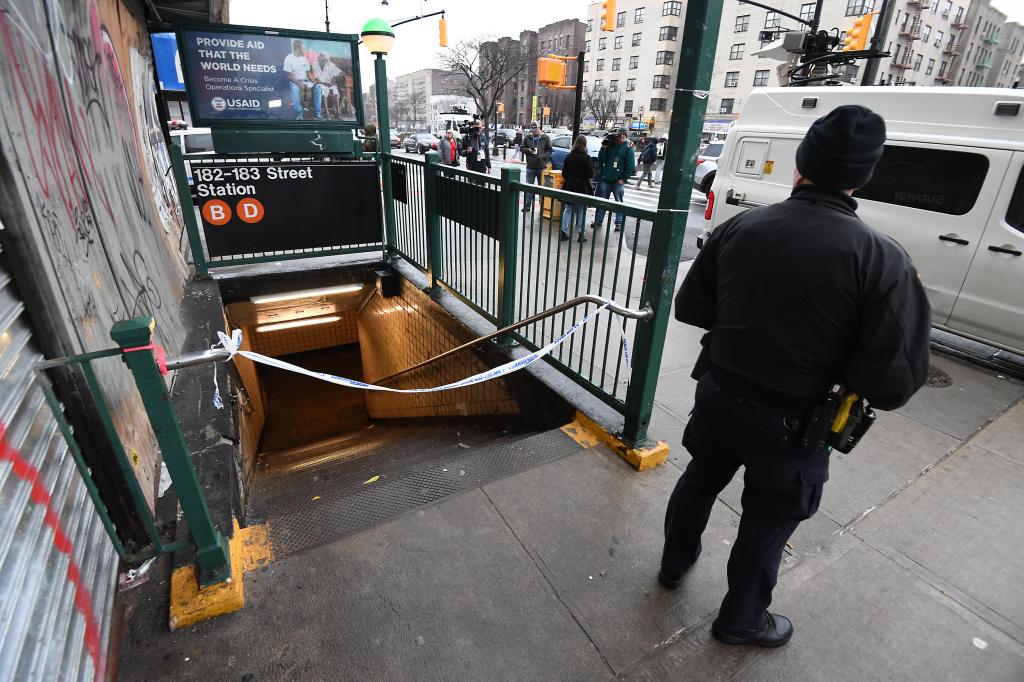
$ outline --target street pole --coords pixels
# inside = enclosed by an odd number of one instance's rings
[[[584,69],[584,63],[585,53],[581,51],[577,57],[577,70],[575,88],[574,115],[572,137],[573,142],[577,138],[580,132],[582,112],[581,110],[583,89],[582,88]]]
[[[384,196],[384,207],[387,250],[389,255],[393,253],[397,239],[397,235],[395,223],[395,210],[392,191],[390,159],[385,155],[390,153],[390,128],[389,117],[386,66],[383,53],[376,53],[375,65],[375,84],[377,96],[377,109],[379,144],[378,148],[381,154],[382,181]]]
[[[879,12],[878,19],[874,33],[871,40],[870,47],[871,51],[878,51],[882,49],[886,39],[892,12],[892,7],[894,3],[890,0],[882,0],[882,5]],[[865,65],[864,74],[861,83],[862,86],[869,86],[874,84],[873,81],[878,71],[880,59],[868,59]]]
[[[687,3],[681,50],[665,157],[665,169],[659,197],[658,213],[653,226],[645,275],[644,297],[640,304],[649,303],[655,312],[654,318],[637,326],[635,339],[636,357],[626,397],[625,421],[622,434],[624,440],[637,444],[646,441],[674,293],[681,249],[687,221],[693,178],[717,44],[723,0],[691,0]],[[641,348],[647,352],[641,358]]]

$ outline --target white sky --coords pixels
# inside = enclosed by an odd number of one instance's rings
[[[516,37],[524,29],[536,30],[542,26],[566,18],[577,17],[585,21],[590,0],[524,0],[505,2],[490,0],[390,0],[387,7],[380,6],[379,0],[327,0],[330,7],[331,31],[337,33],[358,33],[366,20],[377,16],[393,22],[409,17],[441,10],[446,11],[450,44],[483,35]],[[231,21],[236,24],[324,31],[324,0],[232,0],[230,6]],[[394,50],[387,56],[388,75],[392,77],[417,70],[436,66],[436,55],[439,50],[437,16],[397,27]],[[1008,20],[1024,24],[1024,0],[990,0],[991,4],[1008,16]],[[365,93],[373,82],[372,55],[361,49],[362,88]]]

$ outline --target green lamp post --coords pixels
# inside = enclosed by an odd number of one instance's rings
[[[388,259],[394,254],[397,235],[394,204],[392,190],[390,152],[390,126],[388,112],[387,76],[384,58],[394,44],[395,37],[392,27],[384,19],[374,18],[366,22],[360,34],[363,44],[375,57],[375,77],[380,157],[384,204],[385,233]]]

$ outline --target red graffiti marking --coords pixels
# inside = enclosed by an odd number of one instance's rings
[[[68,557],[67,579],[75,587],[75,606],[85,622],[84,644],[92,661],[96,680],[104,680],[104,661],[100,654],[101,635],[98,620],[93,609],[92,597],[88,588],[82,580],[79,566],[74,562],[74,550],[72,542],[61,525],[57,510],[53,507],[51,493],[40,483],[40,471],[10,445],[6,438],[6,426],[0,421],[0,462],[10,462],[15,476],[25,483],[31,486],[30,498],[32,502],[45,508],[44,524],[53,530],[53,545],[60,552]]]

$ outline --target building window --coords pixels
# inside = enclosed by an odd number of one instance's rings
[[[649,110],[652,111],[666,111],[666,104],[667,100],[664,98],[651,98]]]
[[[781,15],[774,11],[770,11],[766,13],[766,17],[764,27],[766,29],[776,28],[780,26],[781,19]]]
[[[585,48],[584,52],[590,52],[591,50],[591,41],[587,40],[584,44]]]
[[[603,79],[596,79],[594,83],[594,88],[595,90],[599,90],[603,89]]]
[[[723,98],[720,103],[719,112],[721,114],[732,114],[733,112],[735,100],[732,98]]]
[[[629,78],[626,82],[626,91],[629,92],[636,90],[635,85],[636,78]]]
[[[593,23],[593,18],[587,19],[586,32],[590,32],[592,31]]]
[[[619,36],[615,36],[614,41],[614,49],[622,49],[623,45],[624,36],[620,35]]]
[[[588,73],[590,64],[588,61],[584,61],[583,71],[584,73]]]
[[[732,72],[727,72],[725,76],[725,81],[724,86],[730,88],[734,88],[738,86],[738,81],[739,73],[737,70]]]
[[[940,30],[936,34],[936,38],[934,42],[934,47],[941,47],[944,37],[944,32]]]
[[[617,13],[616,18],[616,28],[624,27],[626,20],[626,12],[622,11]]]
[[[603,59],[597,59],[596,62],[595,70],[598,71],[603,71],[604,69],[604,64],[605,60]]]
[[[633,107],[633,100],[629,99],[624,101],[623,110],[624,114],[631,114]]]
[[[638,55],[634,55],[630,57],[629,64],[629,69],[638,69]]]
[[[931,36],[932,26],[928,25],[925,25],[921,38],[923,44],[927,44]]]
[[[729,56],[729,60],[737,60],[742,59],[743,55],[744,47],[743,43],[731,45]]]
[[[632,33],[632,37],[631,46],[633,47],[640,46],[642,33],[638,32],[633,34]]]
[[[618,90],[618,80],[610,80],[609,83],[609,88],[608,88],[610,92],[617,92]]]
[[[923,54],[916,54],[914,60],[912,69],[916,72],[920,70],[923,59]]]
[[[962,23],[963,18],[964,10],[962,6],[958,6],[958,10],[955,18],[953,23],[958,24]]]
[[[736,17],[734,28],[734,32],[745,32],[748,30],[750,21],[750,15],[742,15]]]
[[[936,61],[937,60],[929,58],[925,73],[925,75],[931,75],[933,72]]]
[[[673,64],[674,60],[674,52],[668,51],[658,51],[656,58],[656,64],[662,64],[669,65]]]
[[[603,38],[599,38],[598,45],[598,50],[602,50],[606,49],[607,38],[605,37],[601,37]]]
[[[621,58],[613,58],[611,66],[611,71],[619,71],[621,64]]]
[[[760,86],[768,86],[769,70],[765,69],[766,70],[756,70],[754,75],[753,84],[755,87]]]
[[[813,19],[816,3],[812,2],[802,4],[800,8],[799,17],[805,21],[809,21]]]
[[[939,77],[948,77],[948,61],[942,61],[940,65],[939,72]]]
[[[873,8],[874,0],[847,0],[846,16],[859,16],[871,11]]]
[[[681,15],[682,2],[673,0],[673,1],[664,2],[662,16],[677,16]]]
[[[652,87],[656,89],[667,89],[669,86],[669,75],[655,75],[653,78],[653,82]]]
[[[665,26],[660,29],[659,36],[659,40],[664,41],[675,41],[677,37],[677,33],[678,29],[674,26]]]
[[[635,10],[634,19],[634,23],[639,24],[644,22],[645,11],[646,7],[640,7]]]

